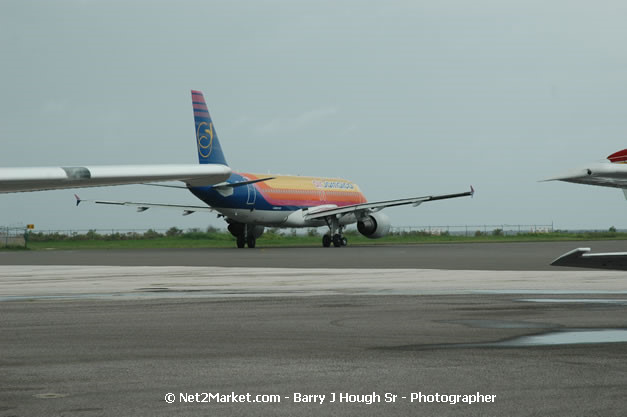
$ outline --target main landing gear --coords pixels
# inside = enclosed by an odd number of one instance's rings
[[[338,247],[347,246],[347,238],[343,234],[343,226],[340,226],[337,218],[330,219],[326,219],[329,229],[329,233],[324,235],[322,238],[322,243],[323,247],[330,247],[332,243],[334,247]]]
[[[255,248],[256,244],[256,238],[251,234],[245,235],[247,234],[243,233],[237,236],[237,247],[240,248],[244,248],[247,244],[249,248]]]
[[[263,232],[263,227],[259,226],[247,225],[245,224],[233,222],[229,224],[228,229],[236,238],[237,248],[243,248],[247,246],[250,248],[255,248],[256,244],[256,238],[260,236]]]

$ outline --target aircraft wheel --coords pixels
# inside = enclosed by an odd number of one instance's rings
[[[341,239],[341,245],[343,246],[347,246],[348,242],[346,237],[342,236]]]
[[[256,238],[253,236],[249,236],[247,240],[248,247],[251,248],[255,248],[256,244]]]
[[[342,238],[339,234],[335,234],[333,237],[333,243],[334,247],[338,247],[342,246]]]
[[[240,248],[244,248],[246,243],[246,241],[243,235],[243,234],[237,236],[237,247]]]
[[[332,240],[330,235],[326,234],[322,236],[322,243],[323,247],[330,247],[331,243]]]

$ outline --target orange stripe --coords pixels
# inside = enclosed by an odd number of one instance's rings
[[[263,175],[246,173],[241,173],[241,175],[251,180],[272,176],[274,179],[255,184],[260,193],[270,204],[277,205],[315,206],[323,204],[334,204],[341,206],[363,203],[367,201],[356,184],[343,179],[308,177]]]

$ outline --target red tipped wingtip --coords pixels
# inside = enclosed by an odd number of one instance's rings
[[[627,149],[623,149],[612,154],[607,157],[608,160],[613,163],[627,163]]]

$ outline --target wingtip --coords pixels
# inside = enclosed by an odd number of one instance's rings
[[[76,200],[76,206],[78,206],[82,200],[80,198],[77,194],[74,194],[74,196]]]
[[[589,248],[576,248],[560,256],[552,261],[550,265],[555,266],[575,267],[579,265],[584,254],[590,253],[591,249]]]
[[[627,149],[623,149],[623,150],[618,151],[608,156],[607,159],[608,160],[612,163],[627,163]]]
[[[540,182],[545,182],[560,181],[564,181],[572,178],[575,176],[572,174],[563,174],[563,175],[546,178],[537,181]]]

